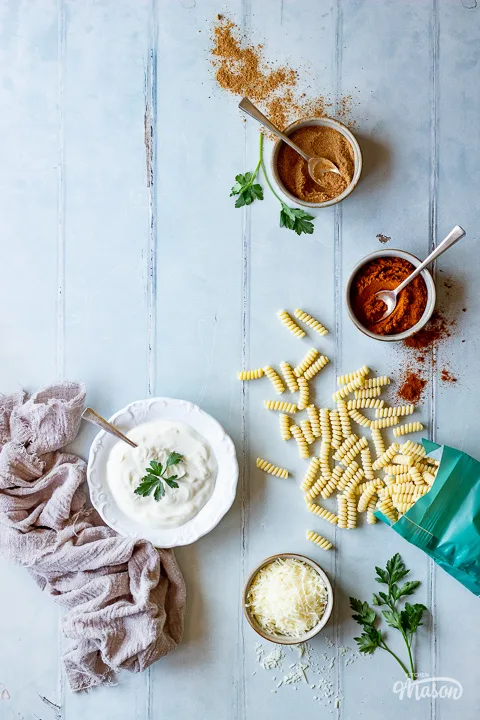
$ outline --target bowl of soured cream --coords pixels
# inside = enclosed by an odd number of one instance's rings
[[[92,503],[107,524],[122,535],[150,540],[155,546],[165,548],[190,544],[213,529],[233,504],[238,480],[238,466],[233,443],[217,421],[191,402],[169,398],[153,398],[132,403],[115,414],[110,421],[138,446],[134,447],[102,431],[94,439],[89,456],[87,475]],[[152,462],[161,464],[164,473],[161,496],[151,492],[143,495],[136,492],[148,473]],[[179,462],[167,468],[167,460],[173,452],[182,457]]]

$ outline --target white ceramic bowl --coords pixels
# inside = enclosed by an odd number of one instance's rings
[[[384,257],[398,257],[409,261],[414,267],[418,267],[421,263],[420,259],[408,252],[392,248],[376,251],[366,256],[356,264],[351,273],[345,289],[345,300],[349,316],[356,327],[363,333],[371,338],[385,342],[392,342],[401,341],[420,331],[424,327],[431,317],[435,308],[436,298],[436,290],[433,278],[429,271],[426,269],[421,272],[421,276],[424,280],[427,290],[427,303],[423,314],[418,323],[417,323],[409,329],[401,333],[389,335],[381,335],[368,330],[359,320],[354,313],[350,297],[352,283],[357,273],[364,265],[372,260]]]
[[[119,428],[124,434],[139,424],[160,419],[186,423],[203,436],[210,446],[217,464],[217,474],[213,493],[199,513],[180,527],[159,529],[143,527],[125,514],[117,505],[107,482],[106,465],[110,451],[117,442],[121,442],[113,436],[102,431],[95,437],[90,450],[88,462],[87,477],[92,503],[107,525],[123,536],[148,540],[157,547],[168,548],[190,544],[211,531],[217,525],[233,504],[238,481],[238,466],[234,444],[217,421],[194,404],[182,400],[159,397],[133,402],[112,416],[109,421]]]
[[[271,158],[271,168],[274,179],[281,190],[291,201],[299,205],[312,208],[319,208],[328,207],[338,203],[345,199],[355,188],[359,181],[362,169],[362,156],[359,144],[356,138],[350,130],[342,123],[334,119],[326,117],[319,118],[309,118],[297,121],[293,123],[284,130],[284,134],[288,136],[297,129],[313,125],[330,127],[341,133],[350,143],[353,149],[354,157],[354,172],[351,183],[347,187],[344,192],[332,199],[321,203],[308,202],[300,199],[288,191],[281,180],[278,171],[278,154],[283,141],[279,139],[275,143]]]
[[[248,577],[243,590],[242,600],[245,616],[251,627],[264,639],[274,643],[288,645],[294,645],[308,641],[319,633],[327,623],[331,615],[333,607],[333,588],[326,574],[318,564],[307,557],[299,554],[291,553],[280,553],[265,559],[252,571]],[[321,577],[326,587],[327,593],[327,601],[324,613],[319,622],[307,633],[300,637],[283,636],[269,633],[262,628],[251,614],[247,605],[247,600],[248,594],[252,581],[261,569],[278,558],[285,559],[292,558],[303,562],[311,566]]]

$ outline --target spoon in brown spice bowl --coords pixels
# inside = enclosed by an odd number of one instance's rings
[[[399,293],[426,268],[426,266],[435,260],[462,238],[466,235],[466,231],[460,226],[456,225],[439,245],[434,250],[398,287],[393,290],[382,290],[377,292],[375,297],[381,301],[386,305],[386,309],[382,316],[376,321],[377,323],[388,317],[395,310]]]
[[[326,173],[331,172],[341,175],[340,171],[334,163],[325,158],[313,157],[306,153],[286,135],[279,130],[261,111],[246,98],[243,98],[239,104],[240,109],[263,125],[292,148],[307,162],[309,174],[313,181],[320,185],[322,181],[322,176]]]

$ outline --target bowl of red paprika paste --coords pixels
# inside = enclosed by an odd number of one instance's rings
[[[381,290],[394,290],[421,262],[419,258],[405,251],[394,249],[376,251],[365,257],[354,267],[346,287],[346,302],[351,320],[361,332],[374,339],[389,342],[404,340],[422,329],[431,317],[435,306],[436,296],[435,284],[429,271],[425,270],[416,278],[399,294],[394,312],[384,320],[380,319],[386,308],[383,302],[376,298],[376,293]]]

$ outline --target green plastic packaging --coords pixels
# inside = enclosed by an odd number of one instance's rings
[[[393,523],[379,511],[374,512],[376,516],[388,525],[409,542],[423,550],[441,567],[476,595],[480,595],[480,462],[463,452],[445,445],[441,446],[424,439],[423,444],[428,454],[441,462],[431,490],[416,502],[397,522]]]

